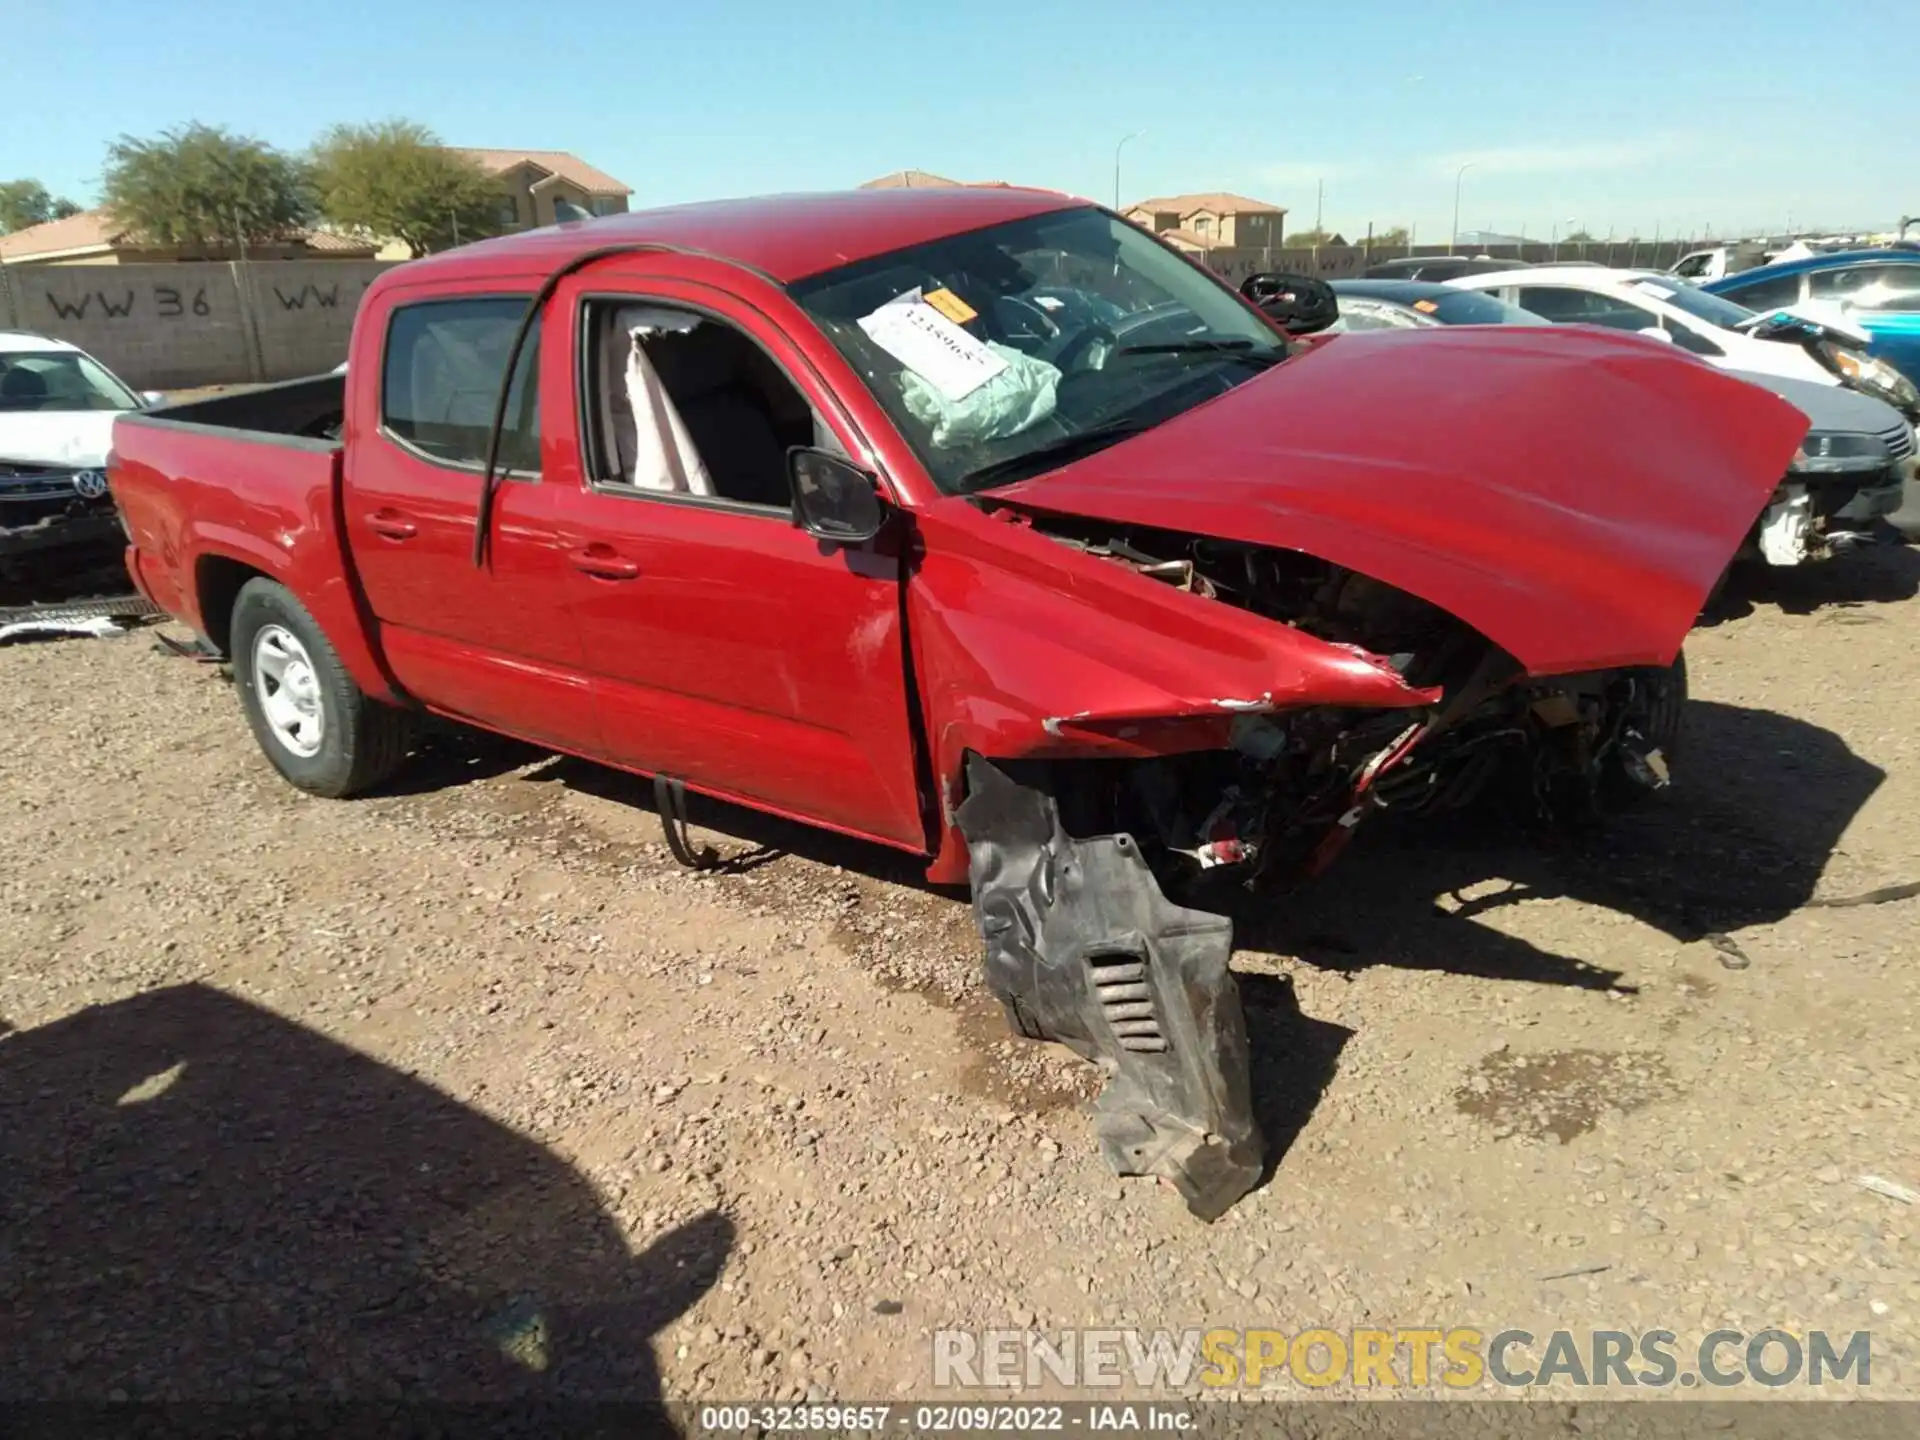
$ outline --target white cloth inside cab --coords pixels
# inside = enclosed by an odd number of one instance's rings
[[[666,328],[640,324],[631,328],[625,376],[626,393],[634,426],[634,461],[629,482],[638,488],[713,497],[717,491],[679,413],[646,352],[645,341]]]

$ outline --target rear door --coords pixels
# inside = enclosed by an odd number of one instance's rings
[[[564,551],[598,561],[567,578],[606,750],[636,768],[679,776],[692,787],[917,851],[927,842],[917,781],[901,611],[902,558],[884,543],[847,548],[821,543],[793,525],[786,471],[787,448],[816,442],[858,455],[862,447],[819,376],[766,316],[729,293],[690,281],[664,279],[595,290],[563,285],[550,320],[546,379],[581,376],[578,441],[547,450],[557,541]],[[655,334],[650,359],[717,493],[661,490],[640,469],[632,428],[662,413],[628,385],[635,329]]]
[[[518,366],[503,433],[488,564],[476,568],[472,553],[486,445],[510,341],[529,297],[524,293],[478,293],[408,301],[403,290],[385,318],[385,341],[378,373],[349,371],[350,415],[378,415],[378,425],[348,434],[344,491],[345,532],[390,665],[403,686],[430,706],[530,739],[592,753],[600,747],[578,640],[570,614],[566,562],[556,537],[557,495],[543,474],[538,376],[539,336],[530,337]]]

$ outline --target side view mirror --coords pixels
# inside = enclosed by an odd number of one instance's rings
[[[1282,272],[1261,272],[1248,276],[1238,291],[1289,335],[1304,335],[1323,330],[1338,320],[1338,298],[1328,284],[1316,277]]]
[[[842,545],[858,545],[874,538],[886,524],[888,509],[873,475],[843,458],[821,449],[795,446],[787,454],[793,501],[794,524],[818,539]]]
[[[149,407],[161,405],[166,402],[166,397],[162,392],[155,390],[146,390],[139,393],[144,404]]]
[[[1654,326],[1641,329],[1636,332],[1645,337],[1661,341],[1670,344],[1674,343],[1674,339],[1671,333],[1661,326]]]

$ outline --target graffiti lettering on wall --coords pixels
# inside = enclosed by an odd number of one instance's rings
[[[136,315],[138,295],[135,289],[130,287],[116,295],[101,289],[63,297],[48,292],[45,298],[57,316],[64,320],[85,320],[91,315],[100,319],[124,319]],[[189,298],[183,290],[173,286],[155,285],[149,288],[153,313],[161,318],[204,317],[213,313],[204,287],[196,289]]]
[[[277,284],[271,285],[272,293],[283,311],[302,311],[310,304],[317,309],[335,309],[341,307],[343,282],[335,280],[323,287],[316,283],[308,282],[290,291],[284,290]],[[344,282],[350,295],[346,307],[350,312],[357,307],[359,296],[363,295],[371,283],[369,279]]]
[[[310,283],[302,286],[290,296],[282,291],[278,285],[273,286],[273,292],[283,309],[288,311],[304,309],[310,297],[318,308],[336,308],[339,301],[339,286],[337,282],[324,289]]]

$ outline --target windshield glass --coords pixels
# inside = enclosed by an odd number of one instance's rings
[[[27,412],[119,411],[139,408],[140,401],[103,368],[84,355],[70,352],[0,352],[0,414]]]
[[[1641,291],[1711,325],[1731,329],[1754,318],[1754,312],[1738,304],[1679,280],[1661,280],[1642,277],[1629,282],[1630,287]]]
[[[849,265],[794,284],[789,290],[867,383],[942,490],[959,494],[1035,474],[1178,414],[1243,382],[1288,354],[1284,339],[1222,284],[1125,221],[1084,208],[1056,212],[946,238]]]
[[[1389,329],[1411,329],[1432,327],[1443,323],[1430,314],[1419,313],[1400,304],[1368,297],[1339,296],[1338,301],[1338,318],[1328,329],[1330,333],[1367,331]]]
[[[1488,294],[1464,290],[1416,303],[1416,308],[1431,307],[1430,313],[1445,324],[1544,326],[1553,323],[1540,316]]]

